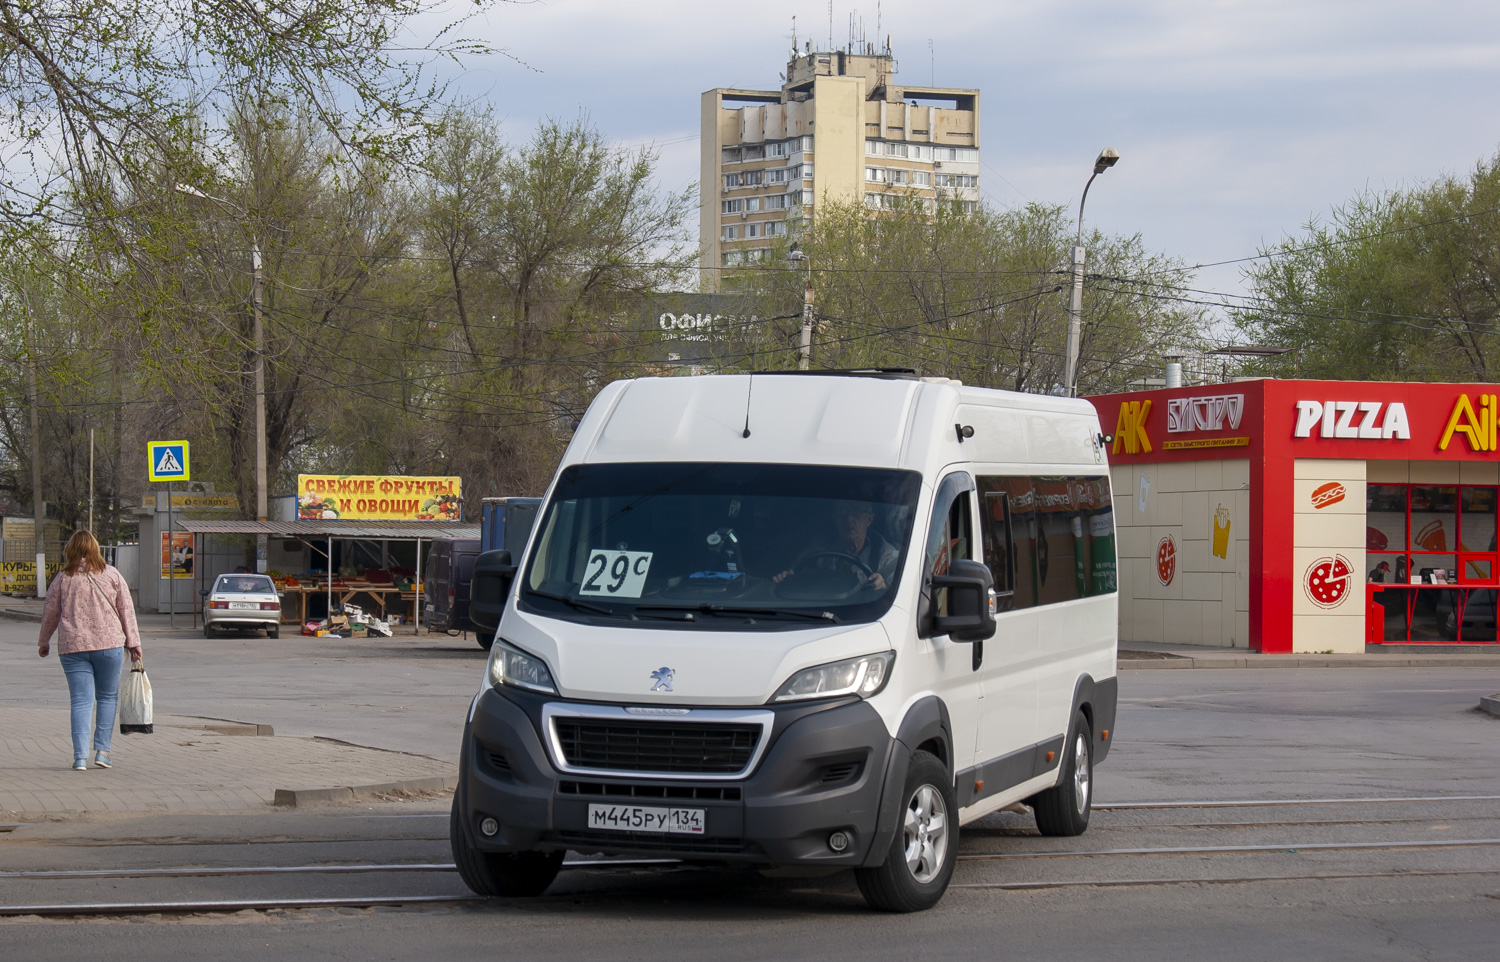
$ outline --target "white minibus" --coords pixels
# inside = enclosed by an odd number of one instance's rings
[[[523,555],[487,551],[476,570],[472,617],[496,629],[484,679],[468,713],[450,829],[455,860],[467,885],[484,895],[535,896],[552,884],[567,851],[765,865],[849,868],[870,905],[888,911],[919,911],[939,901],[954,871],[961,825],[1025,801],[1044,835],[1077,835],[1089,823],[1094,766],[1108,754],[1116,710],[1117,580],[1112,504],[1104,435],[1087,401],[973,388],[951,380],[883,370],[652,378],[612,382],[594,400],[561,461]]]

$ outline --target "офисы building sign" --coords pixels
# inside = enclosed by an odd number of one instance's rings
[[[299,520],[392,520],[461,521],[464,516],[460,477],[299,475],[297,494],[298,516]]]

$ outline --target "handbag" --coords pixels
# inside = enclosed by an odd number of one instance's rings
[[[130,672],[119,693],[119,714],[121,734],[140,733],[154,733],[152,688],[143,666],[143,660],[133,660]],[[109,599],[87,570],[85,574],[94,590],[108,605]]]
[[[153,733],[153,699],[151,685],[144,670],[143,661],[133,661],[127,680],[121,687],[119,699],[120,734],[141,733]]]

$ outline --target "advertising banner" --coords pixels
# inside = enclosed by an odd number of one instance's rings
[[[0,562],[0,591],[15,594],[36,594],[35,561],[30,562]],[[49,582],[62,568],[61,561],[48,561],[45,566],[45,575]]]
[[[161,579],[192,579],[194,558],[193,536],[190,532],[161,532]]]
[[[173,510],[226,510],[239,508],[239,499],[232,495],[194,493],[182,494],[174,491],[171,500]],[[165,509],[165,495],[147,494],[141,497],[141,507]]]
[[[463,506],[460,477],[388,476],[364,476],[306,474],[298,476],[298,520],[419,520],[456,522],[462,520]]]
[[[5,517],[3,521],[3,531],[0,535],[5,541],[34,541],[35,535],[35,522],[33,518]]]

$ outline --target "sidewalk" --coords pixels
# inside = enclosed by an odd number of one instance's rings
[[[354,787],[390,791],[451,788],[457,774],[450,763],[424,756],[360,747],[326,739],[255,734],[257,726],[182,716],[158,716],[152,735],[113,735],[112,769],[89,768],[85,773],[70,770],[72,755],[69,714],[66,708],[20,708],[0,708],[0,821],[107,812],[201,812],[268,808],[280,799],[282,804],[352,799]]]
[[[1400,650],[1382,651],[1354,654],[1263,654],[1237,648],[1121,641],[1118,665],[1119,669],[1310,668],[1402,668],[1425,667],[1500,667],[1500,653],[1491,645],[1488,650],[1473,652],[1452,650],[1455,646],[1441,646],[1447,650],[1413,651],[1413,646],[1401,646]]]
[[[23,598],[0,595],[0,619],[11,621],[30,622],[41,623],[44,607],[44,600],[36,598]]]

